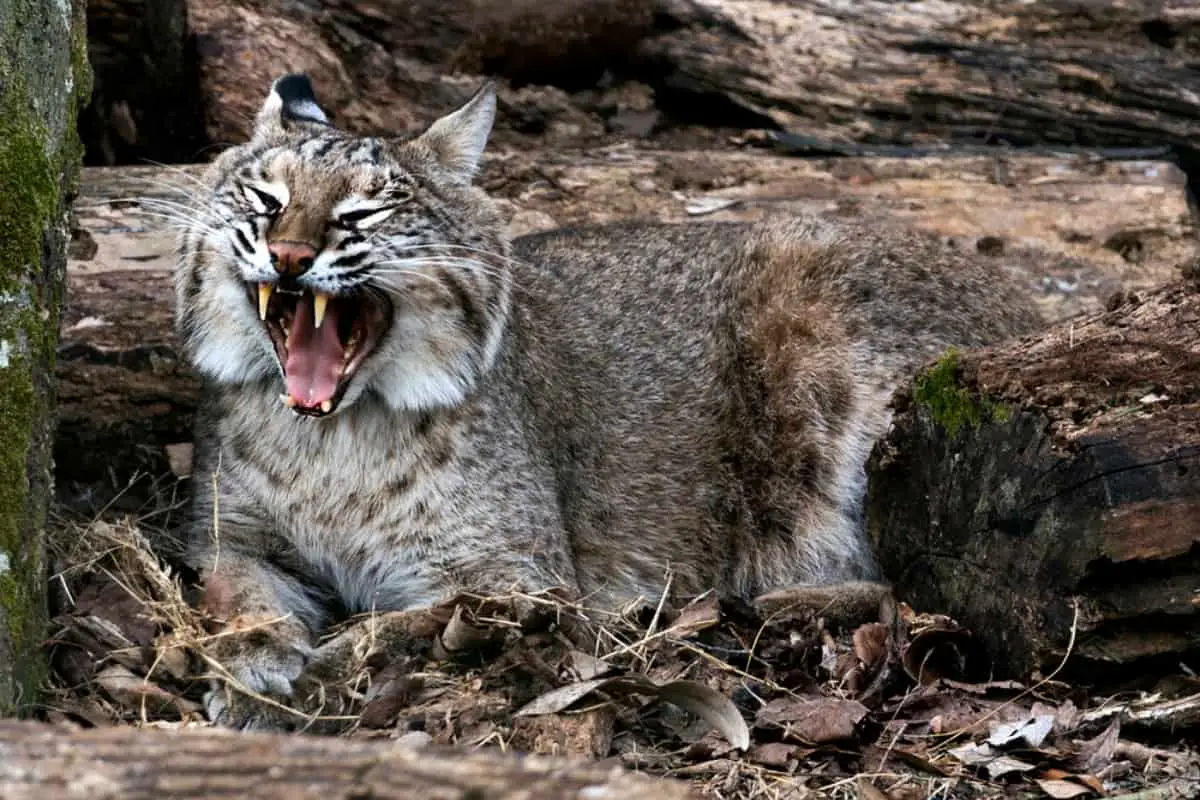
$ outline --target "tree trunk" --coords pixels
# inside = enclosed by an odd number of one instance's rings
[[[149,731],[124,727],[79,732],[40,723],[0,723],[0,795],[11,800],[52,800],[69,797],[144,799],[232,796],[254,800],[288,800],[305,797],[345,800],[358,798],[429,800],[465,798],[571,800],[588,797],[634,800],[681,800],[693,796],[684,784],[625,773],[616,767],[531,756],[521,757],[443,749],[415,749],[387,741],[350,740],[321,737],[232,733],[214,730]]]
[[[482,182],[508,206],[514,234],[560,225],[598,223],[625,217],[727,219],[753,219],[769,212],[820,212],[886,224],[908,224],[1003,263],[1026,280],[1047,317],[1054,319],[1099,308],[1111,293],[1123,287],[1145,288],[1166,282],[1193,247],[1183,180],[1177,168],[1160,162],[1107,162],[1087,157],[990,157],[797,159],[761,153],[623,151],[619,161],[603,153],[498,151],[489,159]],[[172,235],[157,218],[145,216],[129,197],[170,195],[169,184],[188,186],[192,169],[127,168],[86,170],[71,264],[70,294],[58,373],[61,417],[55,452],[61,499],[87,512],[114,502],[131,511],[142,510],[151,481],[168,473],[165,446],[188,442],[198,384],[176,354],[172,323]],[[131,492],[128,482],[137,474],[146,479]]]
[[[38,651],[45,623],[44,524],[52,484],[50,453],[53,431],[53,390],[51,372],[58,335],[59,307],[64,279],[68,204],[77,177],[80,151],[74,127],[78,101],[87,96],[90,75],[83,52],[83,3],[0,4],[0,717],[33,700],[42,670]]]
[[[1056,668],[1069,653],[1066,673],[1094,684],[1128,676],[1155,674],[1154,664],[1186,662],[1200,650],[1196,589],[1200,586],[1200,293],[1189,283],[1176,283],[1152,292],[1113,299],[1111,310],[1063,324],[1017,343],[943,357],[900,395],[893,430],[875,450],[870,463],[868,525],[883,568],[902,598],[918,608],[948,613],[979,635],[1002,672],[1019,677]]]

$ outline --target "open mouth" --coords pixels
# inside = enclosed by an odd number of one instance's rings
[[[319,417],[332,413],[339,403],[351,378],[374,349],[390,323],[391,306],[385,299],[370,292],[360,291],[350,294],[335,295],[283,287],[269,283],[250,283],[246,288],[271,339],[285,376],[286,392],[281,398],[282,402],[300,414]]]

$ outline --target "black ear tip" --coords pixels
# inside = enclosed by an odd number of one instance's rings
[[[291,73],[278,78],[274,83],[273,89],[280,97],[285,107],[293,104],[307,102],[316,103],[316,98],[310,78],[305,74],[301,73]]]

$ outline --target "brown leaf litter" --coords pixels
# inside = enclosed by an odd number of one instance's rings
[[[232,698],[268,704],[292,728],[330,735],[389,738],[610,760],[626,767],[689,781],[701,796],[720,798],[1119,798],[1145,800],[1200,795],[1200,683],[1185,664],[1169,692],[1103,698],[1047,677],[1034,684],[988,680],[986,657],[971,633],[946,617],[884,607],[880,621],[842,627],[836,621],[790,613],[782,601],[754,609],[704,596],[678,607],[660,598],[615,611],[594,610],[558,592],[486,598],[464,595],[427,610],[369,615],[347,620],[323,641],[290,707],[269,698]],[[87,727],[206,725],[199,700],[223,669],[206,650],[217,628],[193,606],[194,586],[155,557],[141,530],[130,521],[93,521],[58,538],[72,547],[56,555],[56,612],[47,646],[53,668],[42,716]]]

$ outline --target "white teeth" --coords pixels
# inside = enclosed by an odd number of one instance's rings
[[[279,397],[282,404],[289,408],[294,408],[297,404],[296,399],[289,394],[281,394]]]
[[[259,283],[258,292],[258,307],[260,320],[265,321],[267,317],[270,299],[272,294],[273,288],[272,284],[264,283]]]
[[[329,298],[327,294],[320,292],[314,292],[313,297],[314,321],[314,327],[318,329],[321,327],[326,311]]]
[[[320,408],[323,413],[328,413],[333,409],[333,405],[331,400],[326,400],[321,403]]]

